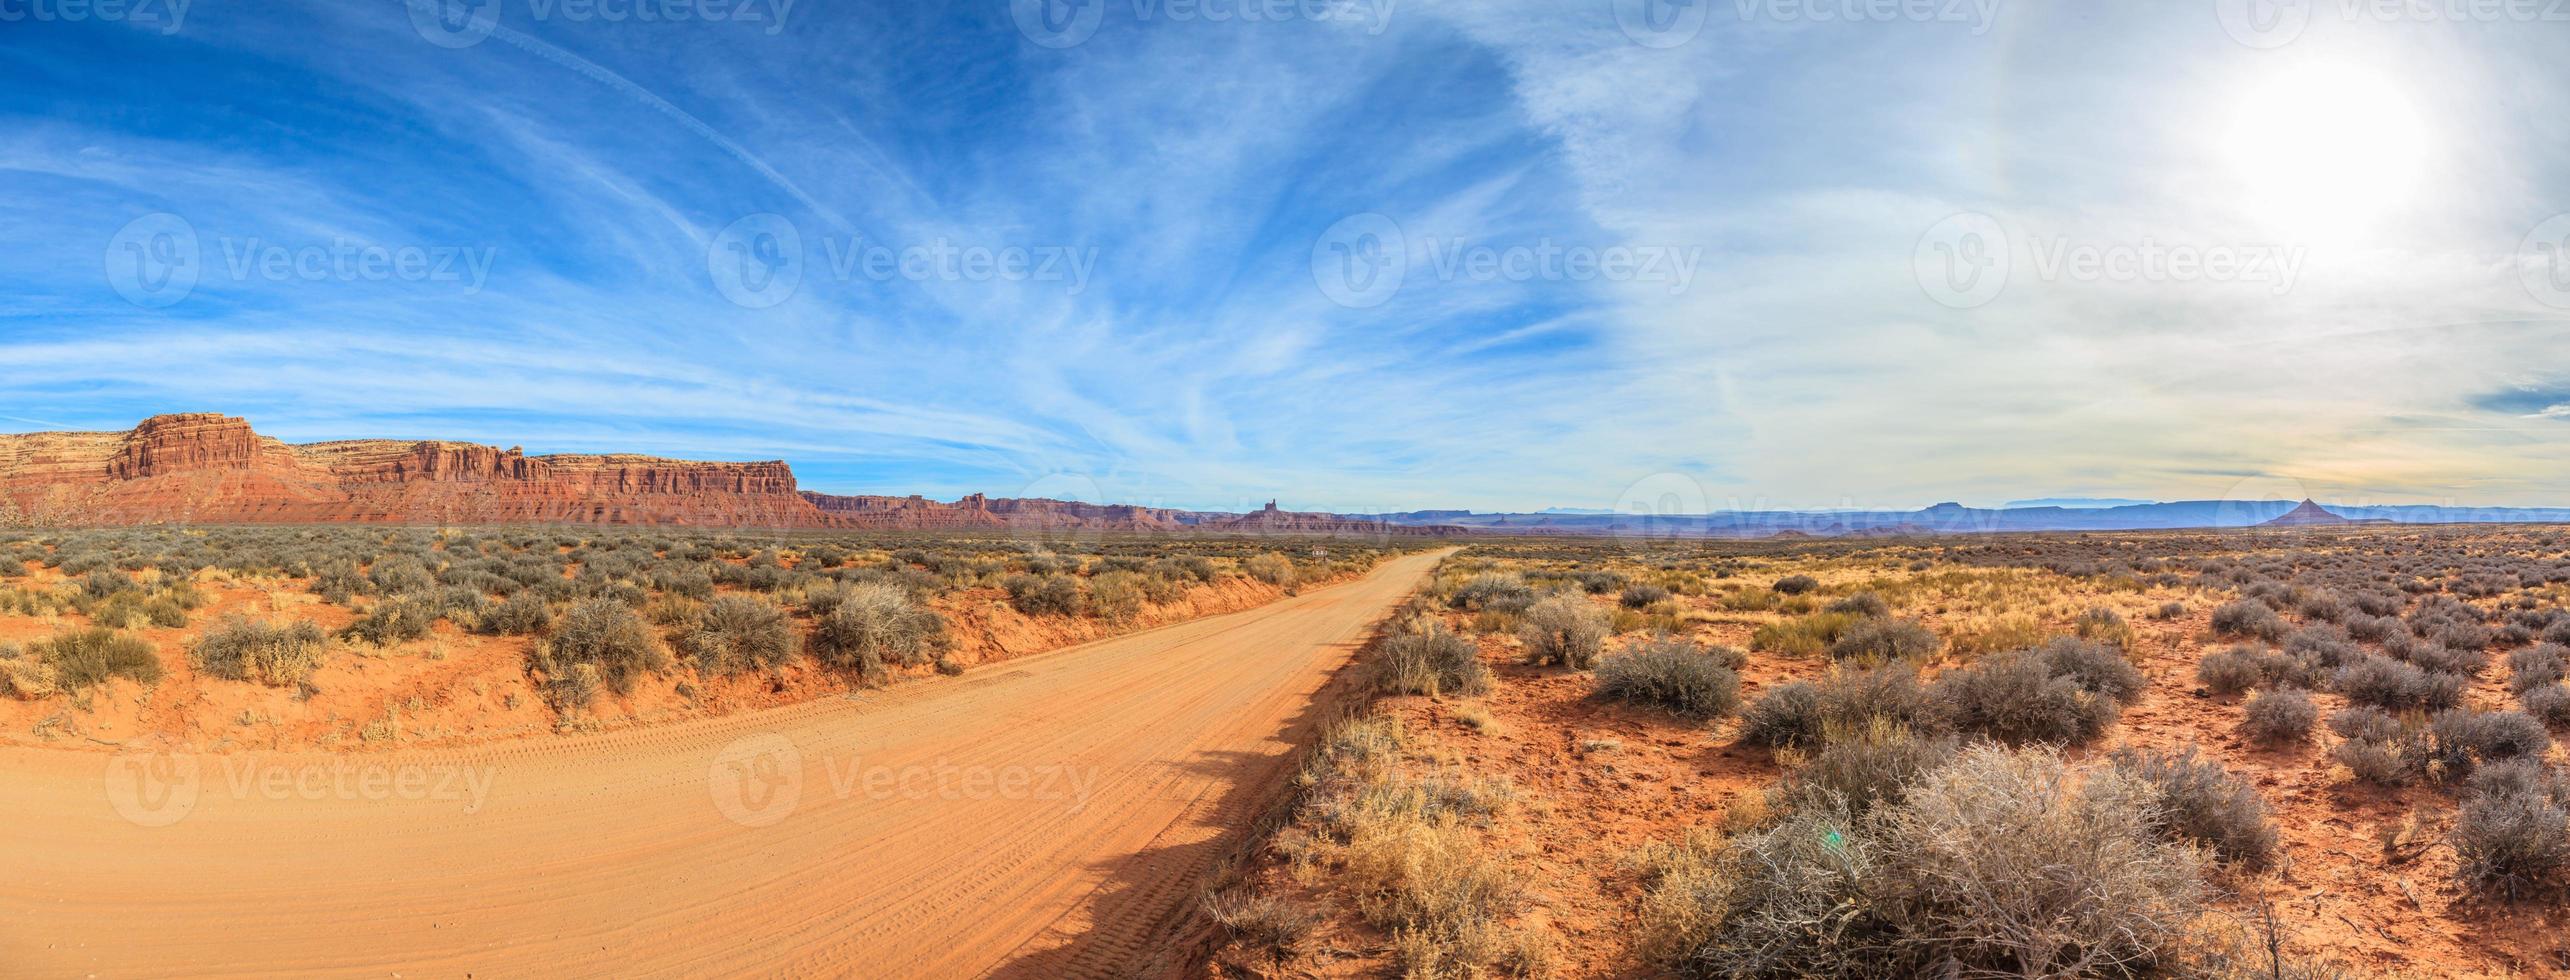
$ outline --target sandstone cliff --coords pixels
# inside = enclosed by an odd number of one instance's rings
[[[355,440],[292,445],[256,433],[242,418],[199,413],[154,416],[126,432],[50,432],[0,436],[0,522],[56,526],[161,523],[302,523],[357,522],[443,524],[551,523],[800,528],[1172,531],[1199,528],[1248,532],[1381,533],[1378,526],[1333,526],[1310,514],[1221,515],[1134,506],[970,495],[950,504],[915,496],[840,496],[799,490],[786,462],[697,462],[632,455],[527,455],[520,449],[441,441]]]

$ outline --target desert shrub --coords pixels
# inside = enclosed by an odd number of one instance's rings
[[[1531,661],[1538,665],[1561,665],[1577,670],[1587,669],[1597,657],[1608,631],[1607,619],[1603,612],[1580,597],[1573,595],[1555,595],[1538,602],[1526,611],[1518,633]]]
[[[726,675],[780,666],[792,660],[799,650],[799,637],[784,611],[772,603],[747,594],[719,596],[710,602],[677,635],[677,651],[695,660],[699,669],[709,674]]]
[[[2148,680],[2117,647],[2087,640],[2062,637],[2050,641],[2033,651],[2032,656],[2040,660],[2052,675],[2070,678],[2083,689],[2127,705],[2137,703],[2147,691]]]
[[[2220,858],[2254,869],[2265,867],[2273,857],[2278,838],[2262,799],[2248,781],[2232,774],[2213,762],[2199,758],[2192,746],[2179,754],[2129,749],[2116,751],[2112,763],[2117,772],[2158,790],[2156,827],[2168,839],[2204,843]]]
[[[1492,685],[1492,676],[1470,639],[1447,630],[1442,624],[1430,620],[1423,628],[1401,630],[1385,638],[1380,646],[1377,687],[1390,693],[1432,695],[1476,695],[1488,692]]]
[[[2441,711],[2460,703],[2464,681],[2455,675],[2424,671],[2415,666],[2379,656],[2369,656],[2339,668],[2333,680],[2333,688],[2353,703],[2391,710],[2418,710]]]
[[[1641,583],[1624,588],[1618,598],[1618,602],[1622,607],[1630,609],[1644,609],[1656,603],[1672,598],[1672,593],[1667,589],[1656,584]]]
[[[342,630],[342,636],[380,646],[387,645],[428,637],[439,614],[438,606],[429,598],[404,596],[383,599]]]
[[[1851,613],[1823,612],[1761,625],[1753,631],[1751,643],[1753,649],[1793,656],[1812,656],[1821,654],[1835,644],[1853,628],[1868,619]]]
[[[1750,744],[1776,748],[1791,748],[1819,742],[1823,734],[1824,720],[1822,695],[1818,685],[1807,681],[1793,681],[1770,688],[1743,712],[1740,728],[1740,739]]]
[[[2121,714],[2118,704],[2111,698],[2086,690],[2073,678],[2054,674],[2042,659],[2026,654],[2009,654],[1995,657],[1939,675],[1928,691],[1951,729],[1982,736],[2013,746],[2034,743],[2076,746],[2095,740]]]
[[[541,595],[532,590],[520,590],[486,610],[479,620],[478,627],[481,632],[497,635],[537,635],[549,628],[552,618],[550,606]]]
[[[1859,592],[1834,601],[1824,608],[1825,612],[1871,617],[1887,616],[1889,612],[1888,604],[1877,594],[1870,592]]]
[[[1932,631],[1912,620],[1866,616],[1850,626],[1827,648],[1834,659],[1881,663],[1900,660],[1923,659],[1934,655],[1941,644],[1939,637]]]
[[[1612,570],[1593,570],[1580,571],[1574,578],[1584,592],[1594,595],[1601,595],[1617,591],[1624,588],[1627,581],[1625,576]]]
[[[1510,573],[1491,572],[1476,575],[1457,589],[1452,600],[1453,607],[1470,611],[1522,612],[1534,605],[1537,598],[1535,591],[1518,576]]]
[[[2570,868],[2570,813],[2558,791],[2559,777],[2528,776],[2493,781],[2476,788],[2459,807],[2450,835],[2459,860],[2458,876],[2467,883],[2511,899],[2558,889],[2565,868]],[[2525,769],[2537,768],[2527,759]]]
[[[1082,609],[1082,597],[1078,580],[1063,573],[1050,573],[1038,575],[1021,573],[1008,576],[1003,582],[1003,588],[1008,592],[1013,606],[1022,613],[1029,615],[1048,615],[1077,616]]]
[[[2216,608],[2211,618],[2211,624],[2216,633],[2221,635],[2252,637],[2273,643],[2283,641],[2290,627],[2273,609],[2261,602],[2243,599],[2230,602]]]
[[[2383,741],[2400,737],[2408,727],[2396,716],[2381,709],[2367,706],[2353,706],[2334,713],[2329,720],[2330,729],[2344,740]]]
[[[2082,640],[2108,644],[2120,648],[2129,646],[2133,637],[2132,628],[2116,610],[2103,607],[2093,607],[2078,614],[2073,621],[2075,635]]]
[[[1799,595],[1810,592],[1818,588],[1820,584],[1813,576],[1797,574],[1784,577],[1776,581],[1772,587],[1775,592],[1786,595]]]
[[[2159,839],[2151,788],[2109,769],[2081,778],[2051,754],[1975,747],[1910,785],[1900,801],[1862,817],[1827,807],[1801,807],[1768,829],[1741,837],[1711,865],[1722,872],[1690,883],[1700,922],[1695,940],[1681,945],[1684,971],[1702,976],[2127,975],[2147,973],[2175,954],[2203,907],[2202,868],[2194,850]]]
[[[105,599],[118,593],[137,590],[137,584],[131,576],[113,568],[102,567],[88,572],[82,577],[81,590],[87,597],[94,599]]]
[[[1290,560],[1279,554],[1269,552],[1252,556],[1243,562],[1243,570],[1253,578],[1270,585],[1291,585],[1295,579],[1295,570]]]
[[[2287,640],[2284,646],[2284,655],[2326,669],[2333,669],[2364,656],[2364,651],[2356,645],[2346,631],[2334,625],[2322,624],[2297,630]]]
[[[2570,686],[2555,683],[2519,692],[2519,706],[2525,713],[2549,727],[2570,726]]]
[[[2437,713],[2428,724],[2428,735],[2434,759],[2442,768],[2442,775],[2449,779],[2460,778],[2482,764],[2521,757],[2540,757],[2550,746],[2549,734],[2542,724],[2522,712],[2451,709]]]
[[[629,693],[642,675],[667,669],[671,660],[639,613],[631,606],[609,599],[590,599],[573,604],[555,623],[551,632],[530,654],[531,665],[553,681],[578,685],[579,666],[592,667],[591,684],[601,682],[619,693]]]
[[[2154,620],[2172,620],[2183,616],[2186,611],[2186,605],[2181,601],[2172,600],[2164,602],[2153,610],[2150,615]]]
[[[2245,706],[2243,714],[2243,729],[2252,739],[2271,744],[2298,743],[2307,738],[2318,717],[2318,710],[2308,693],[2296,688],[2275,688],[2262,692]]]
[[[1147,594],[1143,575],[1128,571],[1112,571],[1094,576],[1089,580],[1090,606],[1092,612],[1100,618],[1115,624],[1129,622],[1142,611]]]
[[[880,681],[889,664],[911,666],[929,661],[943,642],[946,622],[934,611],[918,605],[904,589],[880,583],[864,583],[849,587],[832,602],[828,613],[817,619],[810,643],[815,658],[832,667],[855,671],[868,682]]]
[[[2330,727],[2344,739],[2330,750],[2331,758],[2349,769],[2360,781],[2389,786],[2405,785],[2427,770],[2430,746],[2424,733],[2377,708],[2359,706],[2338,712],[2330,717]]]
[[[1683,718],[1709,722],[1729,715],[1738,705],[1739,677],[1722,658],[1689,641],[1664,637],[1642,643],[1618,655],[1604,659],[1596,665],[1595,694],[1601,698],[1657,707]]]
[[[420,559],[407,555],[395,555],[377,561],[367,570],[367,578],[376,592],[387,595],[399,595],[427,590],[435,587],[436,579]]]
[[[1878,717],[1860,726],[1841,730],[1788,776],[1785,794],[1799,808],[1843,806],[1852,813],[1863,814],[1879,804],[1898,804],[1906,788],[1954,759],[1961,747],[1950,735],[1925,735]]]
[[[62,632],[30,644],[27,652],[52,672],[52,681],[65,690],[80,691],[114,677],[125,677],[144,684],[156,683],[163,675],[162,665],[149,643],[111,628],[91,627]]]
[[[2509,686],[2512,692],[2521,694],[2529,689],[2556,685],[2570,674],[2570,649],[2550,642],[2511,651],[2508,660],[2510,671]]]
[[[2268,679],[2264,652],[2244,646],[2237,646],[2209,653],[2199,660],[2196,678],[2214,695],[2226,697],[2233,696],[2266,683]]]
[[[307,679],[321,664],[328,645],[328,638],[318,625],[304,619],[281,625],[234,615],[210,629],[190,646],[190,655],[197,668],[215,676],[276,686],[293,686]]]

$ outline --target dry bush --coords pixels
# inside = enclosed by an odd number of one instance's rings
[[[1656,707],[1691,721],[1709,722],[1729,715],[1738,705],[1739,677],[1723,658],[1688,640],[1660,637],[1598,662],[1593,687],[1597,697]]]
[[[1243,562],[1243,570],[1253,578],[1270,585],[1287,586],[1293,585],[1296,579],[1295,569],[1291,561],[1279,554],[1269,552],[1252,556]]]
[[[2270,745],[2296,743],[2306,740],[2318,719],[2318,709],[2308,693],[2298,688],[2273,688],[2260,694],[2248,703],[2244,709],[2242,729],[2253,739]]]
[[[1378,655],[1377,689],[1396,694],[1479,696],[1492,688],[1492,675],[1470,639],[1448,631],[1442,624],[1431,620],[1421,627],[1399,629],[1383,640]]]
[[[146,685],[158,682],[164,669],[149,643],[111,628],[91,627],[62,632],[30,644],[27,652],[50,671],[53,683],[66,690],[78,692],[114,677],[124,677]]]
[[[2544,725],[2520,711],[2482,711],[2458,708],[2440,712],[2431,719],[2426,732],[2442,777],[2449,779],[2461,778],[2480,765],[2523,757],[2540,759],[2552,743]]]
[[[2052,675],[2071,679],[2083,689],[2128,706],[2138,702],[2147,690],[2148,680],[2125,656],[2119,647],[2093,641],[2061,637],[2050,641],[2033,651],[2032,656],[2042,662]]]
[[[2554,683],[2525,690],[2518,694],[2519,704],[2524,712],[2549,727],[2570,726],[2570,686]]]
[[[486,611],[481,617],[478,624],[479,631],[495,635],[533,635],[542,633],[550,627],[552,620],[551,607],[540,594],[530,589],[521,589]]]
[[[2281,643],[2291,628],[2273,609],[2261,602],[2244,599],[2230,602],[2216,608],[2211,617],[2211,625],[2218,635],[2258,638],[2271,643]]]
[[[1269,957],[1279,959],[1294,956],[1312,929],[1319,925],[1321,918],[1315,910],[1276,896],[1260,894],[1246,888],[1207,894],[1203,902],[1205,915],[1237,940]]]
[[[1641,583],[1624,588],[1618,598],[1619,605],[1625,608],[1637,610],[1648,608],[1656,603],[1670,599],[1674,595],[1666,588],[1655,584]]]
[[[1949,727],[1959,732],[1983,736],[2010,745],[2041,743],[2069,746],[2083,745],[2100,737],[2121,713],[2115,699],[2086,689],[2073,677],[2053,673],[2043,659],[2026,653],[1997,656],[1938,676],[1929,692]]]
[[[1946,716],[1920,681],[1916,665],[1894,664],[1872,669],[1837,669],[1818,682],[1797,681],[1775,686],[1744,712],[1740,729],[1743,742],[1785,749],[1823,742],[1833,732],[1859,731],[1878,721],[1930,734],[1946,731]]]
[[[1923,736],[1910,728],[1876,716],[1853,728],[1835,726],[1824,738],[1824,746],[1788,775],[1784,796],[1798,808],[1836,806],[1860,815],[1882,804],[1897,804],[1908,786],[1953,760],[1961,749],[1957,739],[1942,735]]]
[[[1793,681],[1771,687],[1743,713],[1739,736],[1745,743],[1775,748],[1792,748],[1819,741],[1822,735],[1823,719],[1823,700],[1819,685],[1808,681]]]
[[[699,670],[711,675],[727,675],[778,667],[792,660],[799,651],[799,637],[784,611],[773,603],[748,594],[734,594],[714,598],[677,633],[676,642],[679,652],[695,660]]]
[[[1082,595],[1078,580],[1066,574],[1050,573],[1041,575],[1013,574],[1003,580],[1003,588],[1009,593],[1012,604],[1018,611],[1027,615],[1047,615],[1078,616],[1082,608]]]
[[[1131,571],[1110,571],[1092,577],[1089,581],[1090,610],[1099,618],[1115,624],[1128,623],[1143,611],[1148,591],[1144,576]]]
[[[1864,617],[1847,628],[1828,648],[1831,657],[1838,660],[1878,664],[1902,660],[1922,660],[1933,657],[1942,643],[1934,632],[1912,620],[1899,620],[1880,617]]]
[[[1535,604],[1538,595],[1519,575],[1502,572],[1489,572],[1475,575],[1454,591],[1451,603],[1455,608],[1476,612],[1522,613]]]
[[[1607,618],[1602,611],[1577,595],[1561,594],[1543,599],[1526,610],[1518,631],[1531,662],[1537,665],[1561,665],[1577,670],[1587,670],[1596,658],[1608,633]]]
[[[2368,655],[2362,659],[2339,668],[2332,682],[2334,689],[2353,703],[2394,711],[2407,710],[2441,711],[2459,705],[2465,683],[2463,678],[2450,674],[2422,670],[2415,666],[2378,655]]]
[[[1651,878],[1646,926],[1660,937],[1651,948],[1671,967],[1702,977],[2070,976],[2143,974],[2176,960],[2203,906],[2202,866],[2195,850],[2160,840],[2154,789],[2111,769],[2077,775],[2052,753],[1981,746],[1920,778],[1899,801],[1862,816],[1823,806],[1800,807],[1775,824],[1721,848],[1705,843],[1667,853]]]
[[[1820,584],[1814,577],[1802,574],[1795,574],[1777,580],[1772,587],[1775,592],[1785,595],[1799,595],[1810,592],[1818,588]]]
[[[397,596],[381,600],[342,630],[342,636],[380,646],[386,646],[427,637],[440,613],[438,607],[429,599],[412,596]]]
[[[2427,736],[2420,726],[2409,724],[2383,710],[2368,706],[2355,706],[2331,715],[2330,726],[2343,740],[2331,748],[2331,758],[2348,768],[2360,781],[2387,786],[2405,785],[2427,772],[2430,752]]]
[[[2267,666],[2269,653],[2244,646],[2237,646],[2208,653],[2198,661],[2197,680],[2216,696],[2231,697],[2269,682]]]
[[[640,615],[630,606],[611,599],[591,599],[574,604],[556,621],[552,632],[530,652],[531,667],[546,675],[556,695],[577,695],[602,683],[620,693],[628,693],[644,674],[668,669],[671,660]],[[558,704],[585,705],[589,698],[557,697]]]
[[[2514,650],[2509,656],[2508,661],[2510,668],[2509,686],[2512,692],[2520,694],[2534,688],[2556,685],[2570,675],[2570,649],[2554,643],[2546,643]]]
[[[209,630],[189,646],[190,654],[198,669],[215,676],[282,687],[300,684],[319,668],[327,651],[328,637],[314,622],[299,620],[282,625],[234,615]]]
[[[2130,647],[2134,634],[2132,628],[2117,611],[2104,607],[2093,607],[2080,613],[2073,621],[2076,636],[2082,640],[2108,644],[2120,649]]]
[[[2511,899],[2557,891],[2570,864],[2570,807],[2566,807],[2564,779],[2529,758],[2496,765],[2475,776],[2472,790],[2459,809],[2450,835],[2459,859],[2458,876],[2466,883]]]
[[[1824,608],[1824,612],[1852,614],[1859,616],[1878,617],[1889,615],[1889,606],[1880,596],[1872,592],[1859,592],[1832,602]]]
[[[869,683],[880,682],[887,673],[887,665],[912,666],[930,661],[945,639],[946,623],[935,611],[919,606],[904,589],[881,583],[865,583],[852,586],[832,598],[828,612],[818,618],[810,642],[815,658],[832,667],[855,671]]]
[[[2115,752],[2112,763],[2116,771],[2157,790],[2157,827],[2169,839],[2204,843],[2220,858],[2253,869],[2264,868],[2272,859],[2279,839],[2263,801],[2249,782],[2200,757],[2191,746],[2180,754],[2128,749]]]

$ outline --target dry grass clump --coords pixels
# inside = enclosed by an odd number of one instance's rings
[[[888,665],[913,666],[932,660],[945,637],[946,623],[937,613],[915,603],[907,591],[884,583],[864,583],[831,592],[816,608],[827,608],[818,616],[811,638],[811,652],[820,662],[839,669],[856,671],[868,683],[879,683],[888,673]]]
[[[777,667],[791,661],[799,651],[799,637],[784,611],[771,602],[748,594],[721,595],[705,605],[676,636],[678,652],[695,660],[699,670],[713,675],[728,675]]]
[[[1593,692],[1600,698],[1656,707],[1690,721],[1710,722],[1729,715],[1738,705],[1739,678],[1729,658],[1684,639],[1659,637],[1597,663]]]
[[[1298,781],[1306,788],[1296,819],[1311,835],[1301,859],[1331,869],[1330,878],[1362,919],[1391,933],[1402,972],[1412,976],[1473,975],[1488,972],[1525,972],[1544,955],[1524,934],[1505,924],[1523,904],[1522,879],[1490,844],[1484,826],[1514,803],[1516,792],[1508,783],[1445,773],[1415,775],[1403,767],[1404,740],[1397,719],[1379,715],[1329,725]]]
[[[1470,639],[1447,630],[1442,623],[1430,619],[1423,622],[1404,622],[1382,641],[1378,652],[1377,689],[1393,694],[1446,695],[1472,696],[1489,692],[1493,682],[1491,671],[1479,658],[1477,649]]]
[[[1860,815],[1825,807],[1799,807],[1771,826],[1721,845],[1702,840],[1656,854],[1643,927],[1663,965],[1691,976],[1713,977],[1988,975],[2033,976],[2126,975],[2150,972],[2185,955],[2187,931],[2204,909],[2201,861],[2194,849],[2165,841],[2157,830],[2161,816],[2155,789],[2110,767],[2078,774],[2052,753],[1981,746],[1922,776],[1901,799]]]
[[[300,684],[319,668],[328,649],[328,636],[315,624],[304,619],[282,624],[255,620],[235,614],[200,636],[188,649],[197,668],[215,676],[282,687]]]
[[[619,693],[629,693],[644,674],[666,670],[671,660],[640,615],[632,607],[612,599],[591,599],[574,604],[555,624],[553,632],[530,651],[530,666],[546,676],[546,688],[557,704],[567,708],[586,707],[601,683]]]
[[[1145,576],[1131,571],[1109,571],[1091,577],[1089,581],[1089,610],[1099,618],[1115,624],[1128,623],[1142,612],[1150,591]]]
[[[1942,642],[1934,632],[1912,620],[1867,616],[1847,627],[1827,648],[1832,659],[1879,664],[1901,660],[1922,660],[1934,656]]]
[[[50,671],[52,683],[67,691],[78,692],[115,677],[124,677],[145,685],[158,682],[164,669],[149,643],[111,628],[91,627],[62,632],[29,645],[27,653]]]
[[[1842,638],[1862,623],[1869,622],[1869,617],[1850,612],[1822,612],[1762,625],[1752,633],[1751,649],[1791,656],[1816,656],[1828,650]]]
[[[1537,602],[1525,611],[1517,633],[1531,662],[1539,666],[1558,665],[1577,670],[1587,670],[1595,661],[1609,632],[1608,620],[1604,612],[1578,595],[1557,594]]]
[[[2168,839],[2201,842],[2220,858],[2253,869],[2264,868],[2273,858],[2279,837],[2255,788],[2246,780],[2197,755],[2192,746],[2181,753],[2128,749],[2117,751],[2111,759],[2116,772],[2154,788],[2158,792],[2157,828]]]

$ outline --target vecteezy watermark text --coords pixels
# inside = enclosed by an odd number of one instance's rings
[[[164,308],[185,300],[208,274],[238,282],[301,283],[416,283],[453,285],[466,295],[477,294],[486,284],[498,253],[497,246],[390,244],[335,236],[324,242],[279,242],[260,237],[219,236],[215,240],[216,263],[210,263],[195,225],[174,213],[158,212],[131,220],[109,239],[103,257],[107,282],[125,300],[145,308]]]
[[[431,44],[456,49],[472,47],[487,39],[504,20],[522,16],[533,23],[610,24],[700,24],[750,28],[771,37],[782,32],[797,0],[525,0],[522,13],[504,14],[502,0],[403,0],[416,33]]]
[[[141,26],[156,26],[163,36],[174,35],[182,29],[192,0],[0,0],[0,23],[47,23],[118,22]]]
[[[762,213],[741,218],[725,228],[707,246],[707,270],[718,291],[735,304],[752,309],[770,308],[791,298],[806,277],[816,272],[838,282],[879,282],[1033,283],[1059,285],[1068,296],[1085,292],[1101,253],[1093,246],[962,243],[941,235],[916,244],[879,241],[864,235],[826,235],[818,241],[821,263],[814,271],[804,237],[793,223],[778,214]]]
[[[2013,235],[1994,217],[1980,212],[1962,212],[1939,221],[1920,237],[1913,252],[1913,274],[1922,290],[1939,304],[1958,309],[1976,308],[1997,299],[2022,268],[2044,282],[2264,284],[2276,296],[2290,292],[2299,282],[2308,250],[2302,245],[2166,243],[2148,235],[2136,240],[2086,240],[2069,236]]]
[[[204,755],[184,750],[137,747],[111,756],[104,775],[104,793],[112,809],[130,822],[147,827],[166,827],[188,817],[211,791],[235,800],[298,801],[361,801],[451,804],[467,815],[481,812],[498,780],[495,766],[448,763],[394,763],[345,758],[283,760],[252,755],[236,756]]]
[[[2214,0],[2217,18],[2225,31],[2236,41],[2252,48],[2271,49],[2288,45],[2303,35],[2315,12],[2333,8],[2341,23],[2432,24],[2570,23],[2570,0]]]
[[[1160,21],[1179,24],[1254,25],[1302,22],[1351,26],[1370,36],[1381,35],[1388,27],[1397,0],[1125,0],[1135,21],[1145,23]],[[1009,0],[1012,19],[1025,38],[1042,47],[1069,48],[1084,43],[1099,30],[1112,0]]]
[[[1068,804],[1069,813],[1082,811],[1093,797],[1100,774],[1099,769],[1062,764],[1010,764],[958,763],[943,758],[927,763],[870,764],[854,753],[821,756],[823,787],[835,800],[910,801],[1000,801]],[[792,740],[778,733],[739,738],[716,755],[708,769],[708,792],[717,811],[733,822],[750,827],[770,826],[787,819],[800,805],[806,793],[805,758]]]
[[[1689,289],[1702,259],[1702,246],[1619,243],[1604,246],[1561,242],[1547,236],[1528,244],[1493,245],[1458,236],[1419,235],[1415,241],[1393,218],[1369,211],[1339,219],[1315,239],[1309,261],[1316,285],[1332,301],[1351,308],[1369,308],[1387,302],[1410,281],[1427,277],[1445,283],[1468,282],[1614,282],[1662,284],[1672,296]]]

